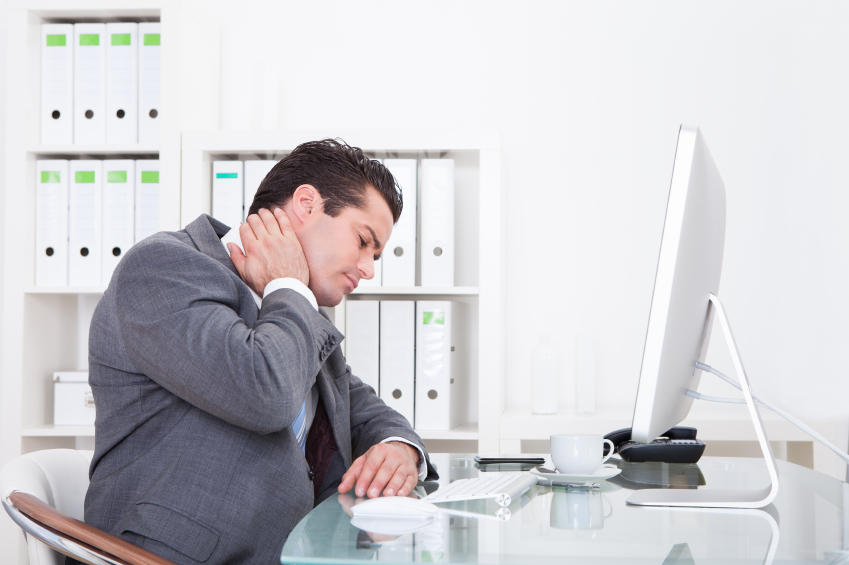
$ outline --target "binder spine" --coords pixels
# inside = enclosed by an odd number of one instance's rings
[[[101,224],[102,190],[102,162],[97,160],[79,160],[70,162],[69,235],[69,286],[101,286],[102,258],[102,228]]]
[[[232,228],[238,227],[244,218],[243,201],[244,194],[243,161],[213,161],[212,190],[212,216],[223,223]]]
[[[41,89],[41,144],[73,144],[74,56],[74,28],[72,24],[42,24]]]
[[[105,24],[74,24],[74,144],[105,144],[105,114],[106,80]]]
[[[127,251],[134,244],[135,204],[135,162],[131,160],[104,160],[103,165],[103,205],[102,209],[103,245],[102,284],[108,285],[115,269]]]
[[[158,145],[160,140],[160,105],[161,57],[160,53],[161,33],[161,23],[139,23],[138,28],[138,140],[139,144],[149,144]]]
[[[159,167],[159,160],[136,160],[135,165],[136,172],[135,195],[135,244],[160,231],[159,226],[159,211],[160,193],[159,182],[160,178]]]
[[[380,375],[381,379],[380,396],[388,406],[394,409],[407,419],[410,424],[414,424],[415,396],[415,301],[380,301]]]
[[[421,286],[447,287],[454,286],[454,260],[455,256],[454,245],[454,159],[422,159],[422,195],[421,202],[422,208],[421,243]]]
[[[379,372],[379,302],[366,300],[346,300],[346,358],[354,374],[374,389],[375,393],[379,394],[380,387]]]
[[[68,286],[68,258],[69,186],[68,182],[69,162],[65,160],[38,160],[36,164],[37,174],[36,209],[35,282],[36,286]]]
[[[403,209],[400,217],[393,230],[382,255],[383,267],[383,286],[416,286],[416,255],[417,203],[417,163],[415,159],[385,159],[383,164],[392,173],[401,189],[403,200]]]
[[[106,80],[107,84],[106,95],[106,144],[137,144],[138,137],[138,23],[108,23],[105,36],[107,60]]]

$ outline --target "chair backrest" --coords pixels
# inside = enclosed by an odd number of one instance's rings
[[[9,516],[26,533],[30,565],[64,565],[65,553],[83,562],[98,565],[120,564],[141,565],[175,565],[167,560],[89,525],[83,522],[85,496],[89,483],[88,470],[93,453],[89,451],[61,450],[48,450],[23,455],[11,461],[0,470],[0,500]]]
[[[10,494],[15,491],[30,494],[62,513],[81,521],[84,517],[84,501],[89,482],[89,467],[94,452],[68,449],[54,449],[24,454],[12,460],[0,470],[0,497],[6,503]],[[42,543],[38,543],[30,537],[27,544],[30,565],[64,565],[65,557]]]

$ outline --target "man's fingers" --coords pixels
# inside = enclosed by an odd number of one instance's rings
[[[264,208],[259,210],[258,216],[259,215],[268,233],[273,236],[281,235],[281,230],[276,217],[267,209]]]
[[[283,209],[278,207],[274,209],[274,216],[278,224],[278,226],[282,234],[287,237],[294,237],[294,231],[290,221],[287,214]]]
[[[400,491],[405,484],[409,473],[405,465],[400,465],[396,470],[389,481],[386,485],[383,492],[385,496],[390,496],[401,495]]]
[[[357,458],[343,476],[342,480],[338,488],[339,493],[345,493],[352,489],[356,480],[359,476],[365,460],[365,455],[364,455]]]
[[[373,498],[377,496],[382,488],[378,490],[377,494],[372,494],[370,486],[376,475],[383,465],[385,458],[385,454],[383,450],[370,449],[366,454],[366,459],[363,465],[362,470],[357,481],[356,492],[357,496],[369,496]],[[383,481],[383,485],[389,477],[387,476]]]
[[[230,254],[231,260],[236,268],[240,276],[244,279],[245,271],[245,257],[242,252],[240,248],[234,243],[229,243],[227,246]]]
[[[252,231],[253,236],[252,240],[261,240],[268,235],[268,231],[263,221],[258,214],[253,214],[248,216],[246,223],[247,223]],[[242,241],[247,250],[247,242],[243,239]],[[240,228],[240,236],[243,232]]]
[[[393,459],[387,457],[379,468],[367,490],[368,496],[372,498],[379,496],[399,468],[399,463]]]
[[[418,482],[418,474],[409,474],[403,486],[398,490],[397,495],[400,496],[407,496],[411,492]]]

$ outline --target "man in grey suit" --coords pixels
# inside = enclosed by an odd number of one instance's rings
[[[235,230],[203,214],[181,231],[159,233],[135,245],[119,264],[92,320],[89,345],[90,380],[97,408],[96,445],[85,509],[86,522],[181,564],[276,563],[290,530],[317,504],[336,491],[354,490],[358,496],[408,495],[418,480],[435,476],[421,441],[405,418],[385,405],[348,367],[338,347],[343,337],[319,306],[335,306],[363,280],[374,276],[374,264],[401,213],[403,199],[390,172],[356,148],[331,140],[302,144],[273,168],[257,190],[248,221]]]

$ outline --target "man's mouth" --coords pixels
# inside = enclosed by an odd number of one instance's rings
[[[358,285],[358,281],[349,275],[346,274],[347,279],[351,282],[352,288],[351,292],[356,289]]]

